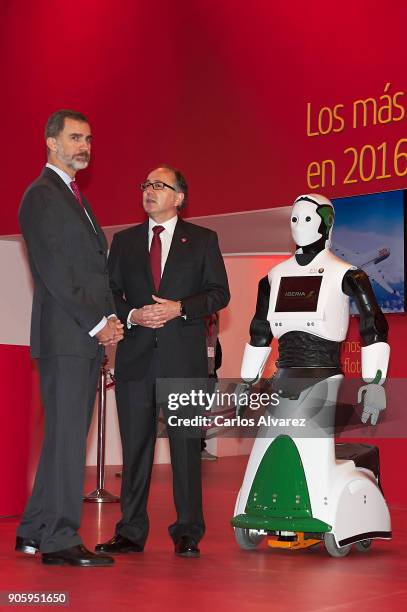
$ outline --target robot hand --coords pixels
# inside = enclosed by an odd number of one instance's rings
[[[238,383],[234,391],[236,399],[235,405],[236,411],[236,416],[243,416],[249,404],[249,400],[250,394],[251,384],[243,381]]]
[[[379,384],[371,383],[360,388],[358,392],[358,403],[361,403],[363,397],[363,409],[361,417],[362,423],[367,423],[371,418],[371,424],[376,425],[381,411],[386,410],[386,396],[385,389]]]

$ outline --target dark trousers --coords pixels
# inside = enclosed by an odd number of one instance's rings
[[[56,356],[38,360],[40,375],[42,401],[45,413],[45,429],[43,443],[32,494],[27,504],[16,535],[40,541],[40,552],[51,552],[65,549],[81,543],[81,539],[77,532],[80,524],[86,455],[86,440],[93,413],[93,409],[103,351],[101,348],[96,358],[92,359],[69,356]]]
[[[147,505],[154,454],[159,409],[156,404],[156,379],[160,377],[160,366],[158,357],[155,353],[146,376],[139,381],[116,381],[116,397],[123,454],[123,466],[121,496],[122,517],[116,527],[116,532],[143,546],[149,532],[149,521],[147,511]],[[200,437],[191,436],[191,431],[181,428],[167,427],[169,437],[171,460],[173,475],[173,493],[177,516],[177,521],[168,527],[169,533],[175,543],[183,535],[192,536],[197,542],[202,538],[205,528],[202,510]],[[163,410],[166,421],[169,415],[168,407],[164,406]]]

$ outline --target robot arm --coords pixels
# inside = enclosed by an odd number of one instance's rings
[[[241,367],[241,377],[246,383],[253,384],[260,378],[271,350],[270,345],[273,336],[271,332],[270,324],[267,318],[268,314],[270,294],[270,285],[267,275],[260,280],[258,287],[258,294],[257,298],[256,311],[250,326],[250,344],[246,344]]]
[[[271,351],[271,347],[257,347],[250,344],[246,343],[241,368],[241,378],[250,385],[256,383],[261,376],[268,358]]]
[[[257,347],[265,347],[270,345],[273,336],[272,335],[270,324],[267,318],[268,316],[270,293],[270,285],[268,277],[266,276],[259,281],[256,307],[256,311],[250,326],[250,334],[251,338],[250,345]]]
[[[389,358],[390,348],[387,342],[388,330],[388,324],[378,304],[368,277],[364,271],[359,269],[351,269],[346,272],[342,284],[343,292],[354,299],[360,315],[360,334],[365,344],[362,348],[362,378],[367,382],[372,382],[376,384],[382,384],[386,377]]]
[[[272,338],[270,323],[267,318],[268,314],[270,293],[270,284],[267,276],[260,280],[258,287],[258,293],[256,307],[256,311],[250,326],[250,344],[246,343],[241,366],[241,374],[242,382],[238,384],[235,390],[236,398],[236,414],[241,417],[246,410],[250,393],[250,387],[257,382],[263,371],[271,350],[270,345]]]
[[[359,269],[351,269],[345,274],[342,285],[344,293],[355,300],[360,316],[360,334],[365,343],[361,350],[362,364],[362,377],[364,381],[370,383],[358,389],[358,403],[363,401],[362,422],[366,423],[371,420],[372,426],[376,424],[380,414],[386,407],[386,398],[385,391],[382,385],[386,379],[390,350],[387,340],[388,324],[377,302],[369,280],[365,272]]]

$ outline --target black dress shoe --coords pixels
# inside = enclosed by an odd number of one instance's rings
[[[179,556],[188,557],[200,557],[200,552],[198,548],[195,540],[189,536],[181,536],[181,538],[176,542],[175,547],[175,554]]]
[[[35,555],[35,553],[39,551],[39,542],[33,539],[26,538],[18,536],[16,538],[15,551],[24,553],[26,554]]]
[[[105,543],[97,544],[95,548],[95,552],[101,552],[105,553],[114,554],[134,552],[143,552],[143,547],[138,544],[119,534],[116,534],[115,536]]]
[[[42,553],[42,563],[49,565],[68,565],[86,567],[108,566],[114,564],[114,559],[106,555],[97,555],[87,549],[82,545],[77,545],[70,548],[54,552],[46,553]]]

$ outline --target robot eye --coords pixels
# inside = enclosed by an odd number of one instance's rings
[[[292,217],[292,223],[296,223],[297,221],[297,217],[293,216],[295,217]]]
[[[305,220],[307,221],[305,222],[310,222],[311,221],[311,217],[309,216],[307,216]]]

